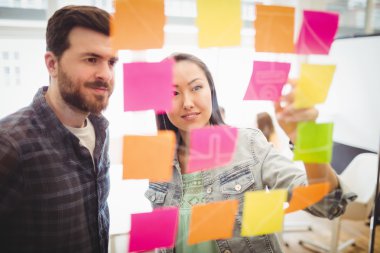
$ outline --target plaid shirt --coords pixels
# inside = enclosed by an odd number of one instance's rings
[[[94,163],[88,150],[79,144],[79,139],[65,128],[48,105],[44,97],[47,87],[42,87],[35,96],[32,104],[5,118],[0,121],[0,252],[107,252],[108,246],[109,217],[108,206],[106,201],[109,191],[108,122],[103,116],[90,115],[89,118],[94,126],[96,135],[96,144],[94,152]]]

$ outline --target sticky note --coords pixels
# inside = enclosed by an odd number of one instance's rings
[[[316,104],[322,103],[325,101],[333,79],[336,67],[335,65],[329,65],[307,64],[301,64],[300,75],[295,91],[295,99],[294,104],[295,108],[305,108],[314,106]]]
[[[235,216],[237,212],[238,208],[238,200],[225,200],[227,201],[222,201],[205,204],[193,205],[191,212],[191,217],[189,229],[188,242],[190,244],[194,244],[210,240],[225,239],[231,238],[233,236],[233,232],[235,221]]]
[[[237,128],[225,126],[214,126],[196,129],[190,130],[190,140],[189,157],[187,167],[187,173],[189,173],[201,170],[205,170],[228,164],[232,159],[236,146],[237,132]]]
[[[281,231],[283,226],[283,220],[284,214],[283,205],[286,200],[287,196],[287,190],[273,190],[268,192],[264,191],[260,191],[248,192],[244,194],[244,200],[241,235],[244,236],[254,236],[273,233]]]
[[[338,28],[339,15],[338,13],[319,11],[312,11],[304,10],[303,15],[303,20],[300,31],[297,41],[296,46],[296,52],[299,54],[328,54]]]
[[[175,152],[175,135],[173,131],[161,130],[163,131],[158,131],[158,136],[134,136],[130,135],[124,136],[123,157],[123,179],[148,179],[152,182],[167,182],[171,180],[173,168],[172,166]]]
[[[297,124],[297,137],[296,142],[294,148],[294,160],[301,160],[307,163],[328,163],[331,161],[332,153],[332,147],[333,143],[332,139],[333,131],[333,123],[326,123],[318,124],[314,122],[302,122]]]
[[[163,30],[166,19],[164,13],[164,0],[115,0],[115,12],[111,21],[111,43],[114,50],[124,49],[139,50],[157,48],[162,48],[164,41],[164,30]]]
[[[131,226],[129,246],[129,252],[138,251],[143,251],[152,250],[156,248],[170,248],[174,246],[175,239],[177,231],[178,221],[178,207],[167,207],[169,208],[156,209],[151,212],[147,213],[139,213],[131,215]]]
[[[329,183],[320,183],[316,184],[311,184],[313,185],[295,187],[292,192],[291,202],[290,200],[289,205],[289,206],[285,211],[285,213],[290,213],[295,211],[302,210],[318,202],[325,196],[329,193],[329,189],[330,185]]]
[[[282,89],[288,78],[290,67],[290,63],[270,62],[254,61],[253,66],[253,70],[250,81],[243,100],[265,100],[278,101],[281,95]]]
[[[274,6],[262,5],[256,4],[256,20],[254,21],[255,37],[255,51],[258,52],[289,53],[294,53],[294,44],[293,40],[294,34],[294,17],[295,9],[292,7],[278,6]]]
[[[154,109],[158,111],[167,111],[171,109],[172,105],[172,99],[173,95],[172,88],[173,84],[172,79],[173,67],[173,62],[169,60],[151,63],[145,62],[126,63],[123,65],[124,77],[124,111],[134,111]]]
[[[241,13],[241,5],[240,0],[197,0],[197,15],[196,24],[198,28],[198,45],[202,48],[206,47],[227,46],[240,46],[241,42],[241,38],[240,31],[242,26]]]

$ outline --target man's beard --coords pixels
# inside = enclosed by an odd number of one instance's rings
[[[112,93],[112,87],[109,83],[99,81],[91,82],[87,82],[83,83],[83,88],[107,88],[108,96],[100,95],[88,95],[81,93],[81,84],[75,84],[70,78],[63,70],[59,69],[58,72],[58,84],[60,93],[64,101],[69,105],[80,111],[94,114],[98,115],[107,107],[108,103],[108,99]]]

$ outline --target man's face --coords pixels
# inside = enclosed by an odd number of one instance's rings
[[[58,63],[58,71],[57,80],[60,93],[64,101],[75,110],[97,114],[101,113],[108,106],[108,101],[114,89],[114,77],[113,68],[117,59],[112,53],[109,37],[97,32],[85,28],[77,27],[69,33],[69,42],[70,46],[62,55]]]

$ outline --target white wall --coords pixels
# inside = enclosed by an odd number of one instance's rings
[[[41,39],[1,39],[0,42],[0,118],[20,108],[29,105],[38,87],[48,84],[48,74],[44,66],[45,41]]]

